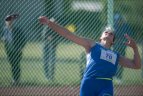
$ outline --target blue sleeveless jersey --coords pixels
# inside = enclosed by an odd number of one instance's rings
[[[112,78],[115,74],[117,70],[118,61],[119,57],[119,53],[118,55],[117,53],[105,48],[98,43],[96,43],[95,46],[92,47],[90,51],[91,52],[87,54],[87,62],[85,71],[84,78],[93,78],[91,77],[100,78]]]

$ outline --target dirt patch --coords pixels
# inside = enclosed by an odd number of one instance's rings
[[[143,96],[143,85],[127,85],[125,86],[115,86],[115,90],[114,88],[115,92],[114,90],[115,96]]]
[[[3,96],[79,96],[79,87],[72,87],[67,86],[63,87],[1,87],[0,90],[0,95]],[[143,85],[134,85],[130,86],[115,86],[114,92],[115,96],[143,96]]]

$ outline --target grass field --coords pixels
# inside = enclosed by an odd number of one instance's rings
[[[57,56],[56,71],[55,78],[56,76],[55,81],[49,81],[45,78],[44,74],[42,58],[42,44],[38,43],[28,43],[25,48],[24,50],[24,54],[23,59],[21,63],[21,67],[22,71],[21,81],[22,85],[27,86],[60,86],[69,85],[67,86],[79,85],[80,83],[80,74],[79,70],[80,70],[79,66],[79,62],[78,62],[80,54],[84,51],[84,49],[72,43],[73,44],[59,44],[59,45],[56,52]],[[11,75],[10,66],[7,61],[5,51],[4,53],[4,48],[2,43],[0,43],[0,86],[10,86],[12,78]],[[127,85],[134,84],[143,84],[143,81],[141,77],[141,70],[137,70],[125,69],[123,77],[123,84]],[[127,56],[131,58],[129,53],[131,53],[131,51],[128,47],[127,52]]]

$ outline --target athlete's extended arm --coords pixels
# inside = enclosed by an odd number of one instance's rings
[[[126,34],[125,36],[128,40],[128,42],[126,42],[126,45],[131,47],[133,49],[134,55],[133,60],[131,60],[125,57],[121,56],[120,57],[119,61],[121,65],[128,68],[139,69],[141,68],[141,61],[138,49],[136,44],[134,40]]]
[[[40,16],[39,19],[41,23],[47,25],[56,32],[60,34],[62,36],[74,42],[79,45],[83,46],[86,50],[88,52],[92,46],[94,42],[93,40],[87,39],[77,36],[70,32],[66,29],[63,27],[62,27],[54,22],[50,21],[47,17],[43,16]]]

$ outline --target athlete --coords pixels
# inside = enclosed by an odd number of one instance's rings
[[[113,96],[113,88],[112,77],[115,75],[117,68],[118,63],[125,67],[135,69],[140,69],[141,67],[141,61],[137,46],[135,42],[131,37],[126,34],[125,35],[125,39],[126,37],[127,41],[125,44],[133,49],[134,55],[133,53],[134,57],[132,60],[118,54],[118,53],[111,50],[110,49],[110,48],[113,44],[114,43],[115,35],[111,27],[106,27],[103,32],[98,43],[90,39],[83,38],[76,35],[68,31],[68,30],[54,22],[50,21],[51,20],[44,16],[40,16],[39,19],[40,23],[46,25],[62,36],[85,48],[87,60],[86,68],[84,74],[81,84],[80,89],[80,96]]]

